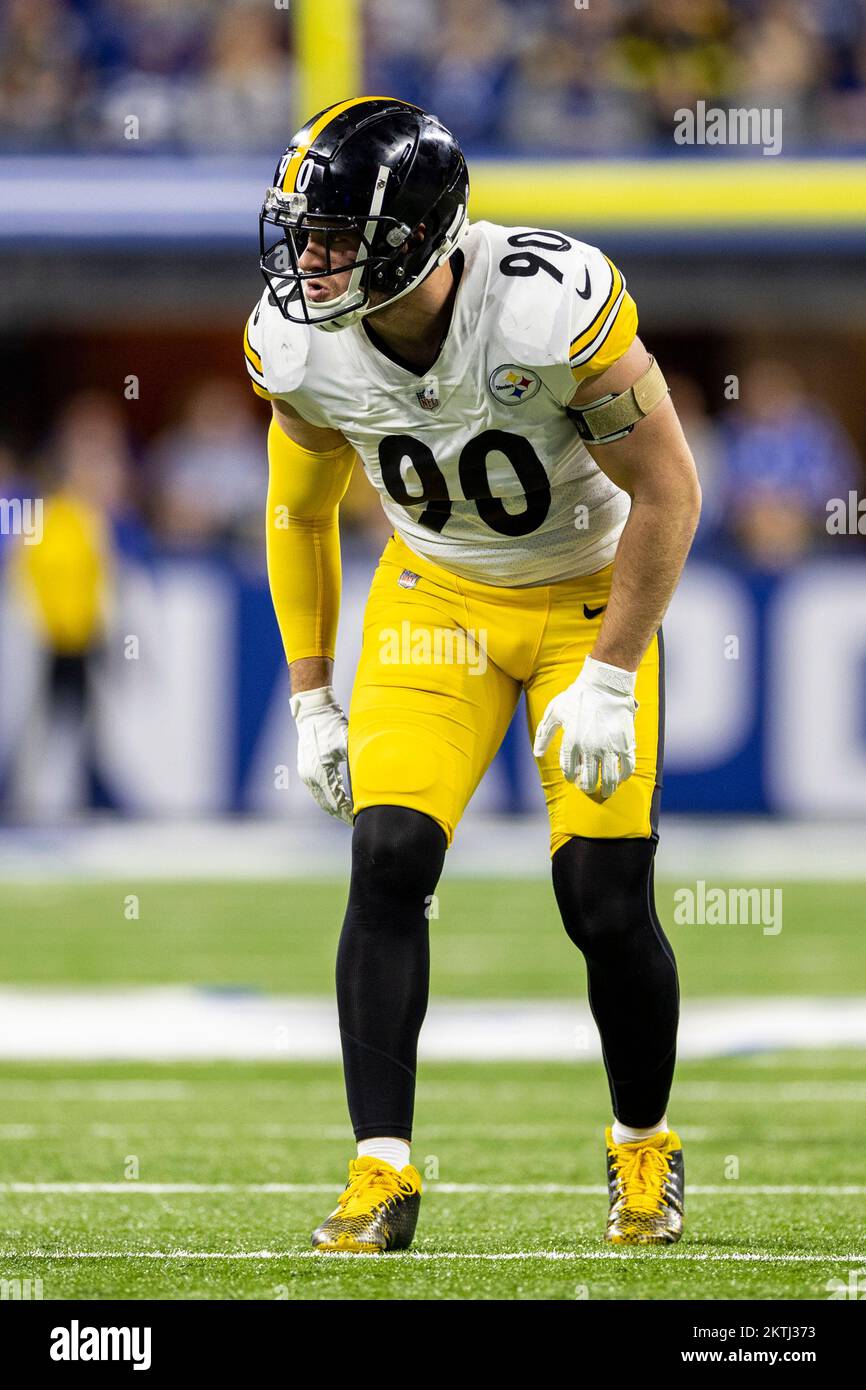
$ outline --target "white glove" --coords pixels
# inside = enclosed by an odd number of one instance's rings
[[[559,727],[563,730],[559,761],[564,777],[598,800],[598,783],[601,778],[600,799],[606,800],[635,770],[635,734],[634,717],[638,706],[634,698],[636,674],[595,660],[588,656],[579,676],[568,688],[550,701],[536,731],[533,752],[536,757],[542,757]]]
[[[297,767],[300,778],[323,810],[351,825],[353,821],[352,803],[338,765],[348,762],[347,739],[348,723],[331,685],[320,689],[301,691],[291,696],[290,707],[298,729],[298,748]]]

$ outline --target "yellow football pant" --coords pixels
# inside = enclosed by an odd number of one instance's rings
[[[400,805],[423,812],[440,824],[450,845],[456,825],[507,731],[522,690],[526,691],[530,741],[549,701],[575,680],[595,641],[610,588],[613,565],[591,576],[541,586],[499,587],[459,578],[417,555],[396,534],[387,542],[372,582],[364,617],[363,644],[350,706],[348,741],[350,775],[355,812],[372,805]],[[636,771],[606,802],[587,795],[563,778],[558,760],[561,735],[557,735],[538,764],[549,816],[552,854],[573,835],[596,838],[648,837],[656,832],[657,791],[661,782],[661,642],[658,636],[651,643],[636,676]]]

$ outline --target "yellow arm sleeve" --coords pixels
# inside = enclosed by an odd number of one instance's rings
[[[325,453],[311,452],[290,439],[275,419],[271,421],[268,437],[269,475],[266,529],[267,568],[271,594],[288,662],[313,655],[333,658],[341,594],[341,563],[338,518],[339,505],[349,484],[356,453],[349,444]]]

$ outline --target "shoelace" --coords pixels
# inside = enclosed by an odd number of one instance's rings
[[[621,1157],[621,1150],[617,1152],[615,1163],[621,1191],[625,1196],[630,1208],[647,1212],[655,1212],[662,1201],[663,1184],[668,1174],[669,1168],[666,1156],[656,1147],[640,1148]]]
[[[376,1194],[383,1202],[392,1198],[399,1192],[408,1195],[412,1190],[411,1183],[383,1168],[368,1167],[362,1170],[354,1176],[347,1187],[340,1195],[337,1208],[341,1210],[341,1215],[346,1216],[353,1214],[356,1206],[364,1211],[369,1210],[369,1198],[373,1197],[375,1188],[380,1190]]]

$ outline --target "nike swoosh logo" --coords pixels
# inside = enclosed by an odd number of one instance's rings
[[[583,290],[579,289],[575,289],[578,296],[585,300],[589,300],[591,293],[591,283],[588,268],[585,272],[585,282]]]
[[[584,603],[583,608],[584,617],[588,620],[591,620],[596,618],[605,611],[607,604],[604,604],[598,607],[593,608]]]

